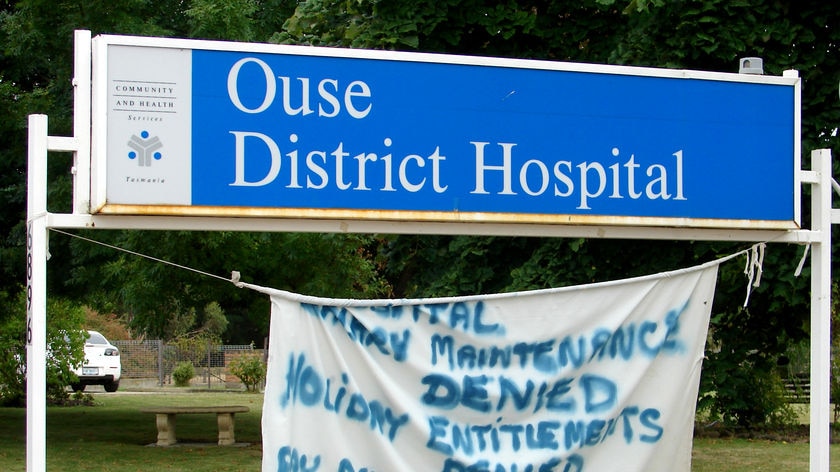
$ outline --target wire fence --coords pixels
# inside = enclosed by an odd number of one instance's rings
[[[265,361],[265,353],[263,349],[256,349],[251,345],[223,345],[208,343],[169,344],[159,340],[113,340],[110,342],[120,350],[122,370],[122,379],[154,381],[161,386],[173,383],[172,373],[178,364],[186,361],[193,364],[196,375],[190,383],[195,386],[205,386],[209,388],[222,388],[241,387],[242,381],[230,372],[229,367],[232,360],[241,356],[258,356]]]

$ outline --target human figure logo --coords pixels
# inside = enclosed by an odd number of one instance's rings
[[[164,146],[158,137],[150,137],[149,132],[144,130],[139,134],[141,136],[133,135],[127,144],[133,150],[128,153],[129,159],[137,159],[139,167],[150,167],[152,162],[152,158],[159,161],[162,157],[162,153],[156,152]]]

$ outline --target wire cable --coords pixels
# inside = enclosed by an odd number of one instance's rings
[[[49,229],[52,231],[89,242],[137,256],[168,265],[200,274],[206,276],[222,280],[229,283],[231,282],[231,278],[220,276],[193,268],[140,253],[116,246],[99,241],[75,234],[52,228]]]

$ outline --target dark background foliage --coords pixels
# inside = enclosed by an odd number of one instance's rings
[[[838,156],[840,11],[832,2],[768,0],[580,0],[576,1],[476,0],[403,1],[349,0],[131,0],[119,1],[23,0],[0,3],[0,181],[2,236],[0,254],[0,301],[12,304],[24,278],[26,116],[32,113],[49,114],[51,135],[71,135],[72,30],[81,29],[99,33],[184,37],[416,51],[735,72],[740,57],[762,56],[767,74],[779,75],[786,69],[797,69],[803,79],[802,116],[802,158],[806,169],[812,149],[829,148]],[[744,245],[728,243],[503,237],[282,234],[152,231],[88,231],[83,236],[225,277],[235,269],[254,283],[323,296],[434,296],[532,289],[614,279],[689,266],[743,249]],[[226,283],[53,232],[50,239],[49,295],[116,315],[138,336],[173,337],[203,325],[207,303],[218,302],[230,324],[222,337],[232,343],[262,342],[267,330],[267,301]],[[769,245],[762,285],[754,291],[748,309],[742,306],[747,286],[739,263],[724,264],[720,275],[700,403],[725,421],[743,424],[764,423],[783,405],[772,394],[781,372],[777,365],[790,346],[807,339],[809,294],[807,271],[799,279],[792,275],[803,250],[793,245]],[[63,155],[50,155],[50,211],[65,212],[70,209],[70,159]],[[0,310],[0,321],[13,316],[10,309]]]

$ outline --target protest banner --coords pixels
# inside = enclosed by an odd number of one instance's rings
[[[308,297],[270,289],[272,312],[269,364],[263,416],[263,472],[321,471],[564,472],[597,471],[689,471],[696,397],[717,271],[715,264],[620,281],[536,291],[455,298],[402,300],[342,300]]]

